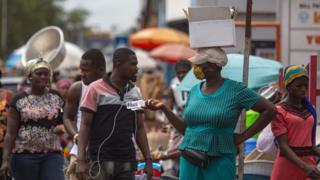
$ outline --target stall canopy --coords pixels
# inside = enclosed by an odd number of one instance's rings
[[[164,44],[154,49],[150,52],[150,56],[157,59],[170,63],[175,63],[178,61],[182,59],[187,59],[195,55],[197,53],[186,45],[182,44]]]
[[[187,34],[183,32],[173,29],[169,28],[165,28],[161,27],[163,28],[147,28],[137,32],[136,33],[131,35],[129,39],[129,42],[131,46],[144,49],[147,50],[151,50],[154,48],[164,44],[173,43],[189,45],[189,38]]]
[[[249,56],[249,82],[248,87],[254,89],[262,87],[271,83],[278,81],[279,70],[284,66],[275,60],[267,59],[256,56]],[[242,83],[243,58],[243,54],[227,54],[228,62],[226,66],[222,68],[222,76]],[[196,79],[193,73],[193,70],[190,70],[177,89],[181,90],[188,91],[195,85],[201,81]]]

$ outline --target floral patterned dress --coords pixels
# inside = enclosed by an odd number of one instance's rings
[[[23,92],[15,96],[10,104],[10,106],[17,110],[20,116],[20,119],[17,137],[15,141],[15,146],[12,153],[43,153],[60,151],[62,150],[58,136],[54,131],[54,128],[58,125],[63,123],[62,116],[62,112],[64,104],[63,98],[55,91],[51,90],[50,91],[41,96],[33,95]]]

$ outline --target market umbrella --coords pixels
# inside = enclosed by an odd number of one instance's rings
[[[193,50],[187,46],[183,44],[164,44],[154,49],[150,52],[150,56],[154,58],[159,59],[163,61],[171,63],[175,63],[179,60],[183,59],[187,59],[195,55],[196,53],[197,52]]]
[[[249,67],[249,82],[248,87],[254,89],[262,87],[278,80],[279,69],[283,67],[279,62],[275,60],[267,59],[256,56],[250,56],[249,59],[250,62]],[[226,66],[222,68],[222,76],[242,83],[243,63],[243,54],[227,54],[228,62]],[[182,81],[178,88],[180,90],[189,91],[195,85],[201,81],[196,79],[193,73],[193,70],[190,70],[186,76]]]
[[[163,44],[170,43],[186,44],[187,46],[189,43],[189,38],[187,34],[183,32],[174,29],[162,27],[160,28],[147,28],[137,32],[137,33],[131,35],[129,39],[129,42],[131,46],[144,49],[146,50],[150,50]]]

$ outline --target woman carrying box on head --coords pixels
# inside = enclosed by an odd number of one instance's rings
[[[233,180],[236,178],[236,161],[235,159],[238,145],[265,127],[273,117],[276,112],[272,103],[265,99],[246,87],[241,83],[225,78],[221,76],[221,68],[227,64],[227,57],[224,51],[218,47],[213,48],[203,48],[198,51],[198,54],[189,60],[196,65],[195,70],[195,74],[198,79],[206,80],[198,84],[191,89],[184,113],[183,119],[179,118],[166,106],[158,100],[148,100],[146,104],[150,109],[163,111],[169,120],[178,131],[185,135],[180,147],[183,156],[180,161],[180,173],[179,178],[185,180],[204,180],[208,179]],[[240,134],[234,134],[234,130],[240,115],[242,109],[253,109],[261,114],[258,120],[248,129]]]

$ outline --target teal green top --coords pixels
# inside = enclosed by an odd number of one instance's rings
[[[211,156],[219,156],[225,153],[236,153],[236,148],[233,139],[233,133],[240,115],[242,109],[249,109],[259,101],[261,97],[251,89],[247,88],[241,83],[226,78],[220,88],[212,94],[206,94],[201,91],[201,85],[204,83],[198,84],[191,89],[184,113],[184,119],[187,125],[187,127],[183,141],[180,146],[181,150],[188,148],[207,152]]]

